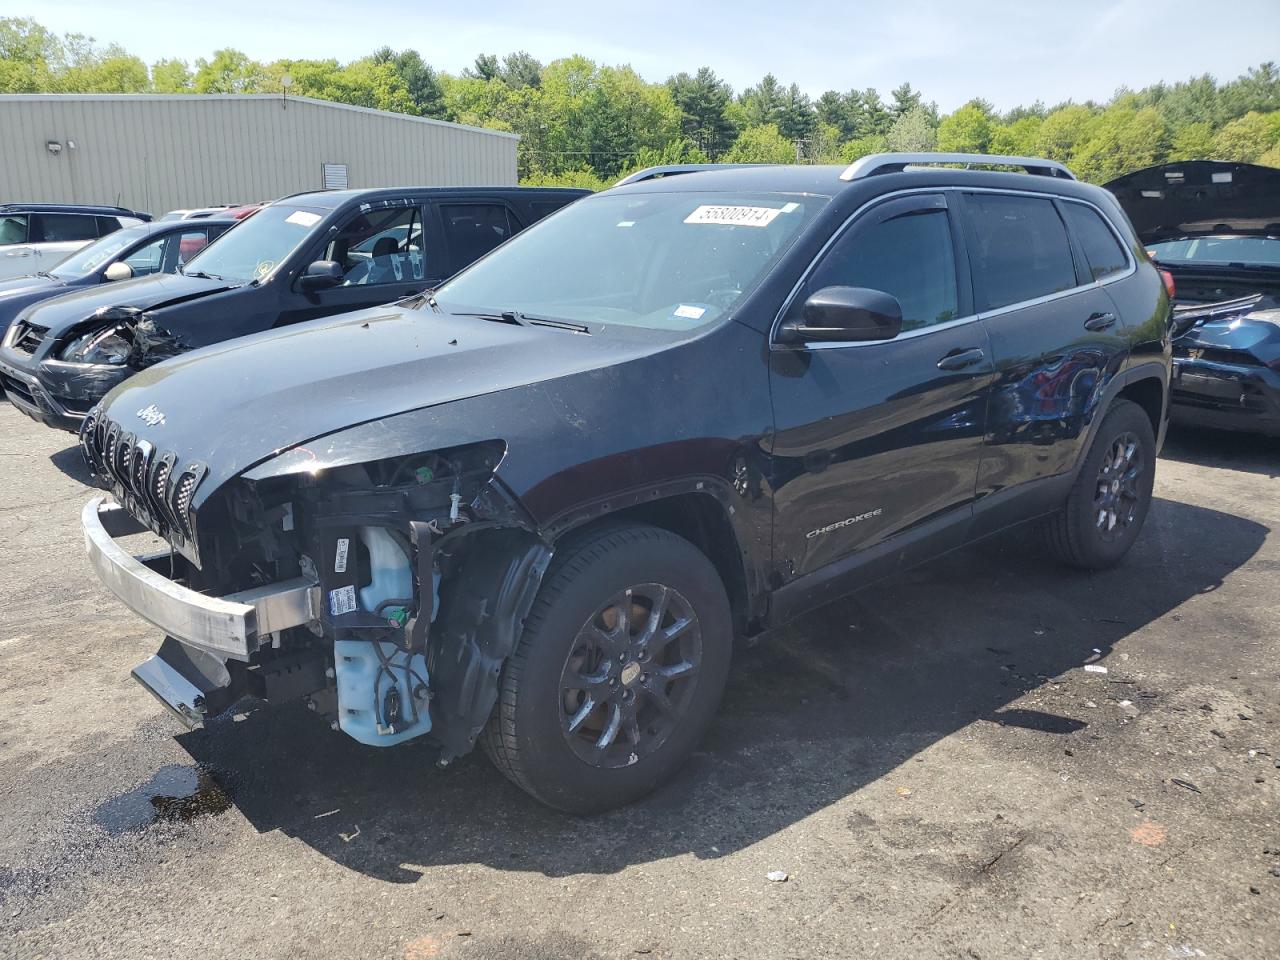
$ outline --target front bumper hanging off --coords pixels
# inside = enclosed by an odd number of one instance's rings
[[[204,713],[201,703],[211,676],[225,675],[225,660],[247,661],[274,632],[319,621],[322,609],[319,586],[305,577],[267,585],[219,598],[200,593],[161,572],[170,566],[170,553],[136,557],[116,540],[145,530],[117,504],[97,495],[81,511],[86,548],[92,566],[113,594],[134,612],[170,637],[159,653],[133,671],[133,676],[191,727]]]

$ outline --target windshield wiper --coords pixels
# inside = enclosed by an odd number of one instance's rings
[[[490,311],[460,312],[454,315],[475,317],[494,322],[500,322],[518,326],[542,326],[565,330],[576,333],[589,335],[590,331],[586,325],[558,319],[529,314],[514,310]]]
[[[33,275],[39,278],[44,278],[53,279],[54,275],[47,271],[39,270]]]
[[[226,279],[220,276],[201,271],[193,271],[191,272],[183,271],[183,275],[190,277],[222,281]]]
[[[542,326],[565,330],[576,333],[589,335],[590,331],[587,325],[555,318],[546,317],[524,313],[518,313],[517,316],[529,325]]]

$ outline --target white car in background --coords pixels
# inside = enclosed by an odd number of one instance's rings
[[[89,242],[126,226],[132,226],[148,221],[151,217],[121,207],[81,205],[41,204],[15,204],[0,204],[0,280],[46,272],[60,261]]]

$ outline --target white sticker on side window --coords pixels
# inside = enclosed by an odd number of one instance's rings
[[[355,611],[357,608],[354,585],[350,585],[329,592],[329,604],[331,616],[338,616]]]
[[[348,538],[340,538],[336,540],[334,567],[334,572],[339,573],[344,573],[347,569],[349,549],[350,542]]]
[[[767,227],[782,211],[775,208],[731,205],[720,206],[714,205],[704,205],[697,207],[683,222],[687,224],[712,224],[759,227]]]
[[[299,210],[293,212],[287,217],[285,222],[300,225],[305,227],[309,227],[313,226],[320,221],[321,217],[320,215],[306,211]]]

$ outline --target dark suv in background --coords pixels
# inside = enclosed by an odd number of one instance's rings
[[[91,467],[119,501],[91,500],[83,515],[90,558],[109,589],[168,637],[133,675],[191,725],[249,695],[272,701],[300,697],[355,740],[380,747],[426,736],[446,763],[481,742],[504,774],[544,803],[583,812],[627,802],[655,787],[688,756],[715,714],[735,637],[760,633],[847,591],[1016,524],[1038,520],[1055,555],[1079,568],[1106,569],[1132,546],[1147,514],[1165,417],[1170,364],[1168,293],[1112,195],[1076,181],[1061,164],[1027,158],[892,154],[867,157],[849,168],[769,166],[641,176],[551,216],[427,295],[188,355],[145,371],[115,390],[85,421],[80,438]],[[156,562],[133,559],[116,540],[133,519],[165,538],[173,549]],[[937,163],[1014,165],[1027,173],[920,167]]]
[[[117,384],[149,365],[195,348],[270,329],[399,299],[432,287],[538,219],[588,193],[576,189],[459,187],[455,188],[392,188],[305,193],[270,203],[200,252],[181,271],[77,291],[40,303],[18,314],[0,348],[0,376],[13,403],[34,419],[62,429],[76,431],[85,412]]]

